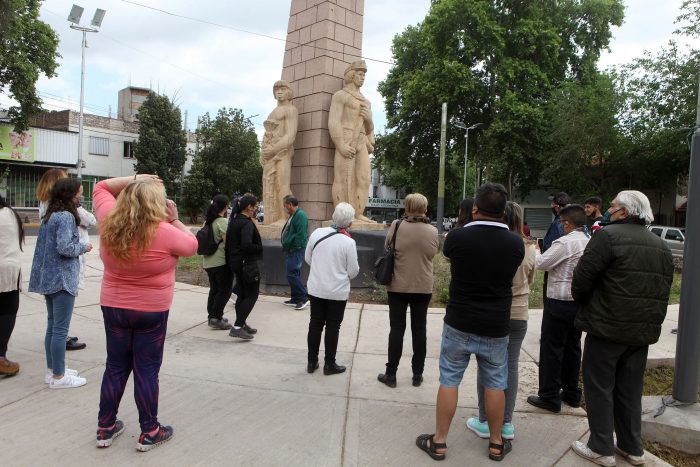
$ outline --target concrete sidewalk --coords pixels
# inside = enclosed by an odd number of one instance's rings
[[[309,310],[296,311],[282,305],[283,298],[261,296],[248,321],[260,331],[251,342],[234,341],[227,332],[210,330],[206,324],[206,288],[177,283],[160,377],[160,422],[174,425],[174,440],[150,453],[137,453],[134,448],[140,431],[131,381],[123,398],[119,417],[126,423],[126,432],[108,449],[95,449],[95,432],[101,379],[105,360],[105,339],[99,303],[99,287],[103,268],[96,250],[88,255],[89,274],[88,287],[77,299],[70,332],[89,344],[86,350],[67,352],[67,364],[89,379],[86,387],[51,392],[43,382],[45,367],[43,344],[46,312],[43,297],[26,292],[35,238],[28,238],[23,264],[24,287],[16,326],[7,355],[23,367],[16,377],[0,379],[0,442],[3,466],[32,466],[59,463],[77,465],[169,465],[341,466],[427,466],[435,463],[415,446],[416,435],[434,432],[435,400],[438,384],[438,357],[444,309],[431,309],[428,318],[428,352],[423,387],[412,388],[410,366],[411,342],[407,331],[397,389],[391,389],[376,381],[377,374],[384,371],[388,331],[388,306],[348,304],[340,336],[337,362],[349,366],[345,374],[330,376],[306,374],[306,338]],[[520,389],[514,422],[517,430],[512,452],[504,459],[503,466],[591,466],[568,449],[572,441],[588,437],[584,410],[565,408],[557,416],[525,404],[526,395],[536,392],[540,311],[533,311],[521,361]],[[494,465],[487,459],[487,444],[465,428],[464,421],[476,413],[475,362],[469,368],[460,389],[459,405],[448,440],[448,456],[441,465]],[[647,465],[669,465],[649,455]],[[677,313],[669,312],[668,328],[674,327]],[[617,465],[628,465],[619,457]]]

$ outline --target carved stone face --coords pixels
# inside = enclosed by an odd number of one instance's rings
[[[353,77],[353,83],[359,88],[364,84],[365,78],[365,71],[361,70],[356,70]]]
[[[283,86],[279,86],[274,89],[274,95],[276,99],[276,100],[281,101],[279,102],[289,100],[290,91],[289,88]]]

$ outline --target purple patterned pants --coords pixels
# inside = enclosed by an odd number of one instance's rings
[[[118,410],[130,373],[134,373],[134,395],[139,414],[139,421],[142,432],[150,432],[159,426],[157,418],[159,391],[159,371],[161,366],[169,311],[159,312],[145,312],[102,306],[106,334],[107,356],[106,366],[102,381],[98,421],[98,426],[104,428],[112,426],[115,422]]]

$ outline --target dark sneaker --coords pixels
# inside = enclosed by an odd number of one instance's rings
[[[316,369],[320,368],[319,367],[319,365],[318,361],[313,361],[315,362],[308,362],[307,367],[307,372],[310,373],[314,373]]]
[[[346,367],[344,366],[338,365],[335,363],[331,364],[325,364],[324,367],[323,371],[324,375],[330,375],[342,373],[346,371]]]
[[[251,340],[255,337],[247,331],[243,327],[238,329],[232,328],[231,329],[229,333],[229,336],[242,339],[245,340]]]
[[[216,330],[227,330],[231,329],[232,325],[227,322],[225,322],[221,319],[217,319],[213,318],[208,320],[208,326],[213,329]]]
[[[295,304],[295,310],[302,310],[306,308],[309,304],[309,300],[305,300]]]
[[[246,324],[244,324],[242,328],[250,334],[253,335],[257,333],[259,331],[255,328],[253,328],[249,326]]]
[[[77,339],[73,340],[72,338],[66,340],[66,350],[69,351],[77,350],[81,350],[86,348],[86,344],[82,342],[79,342]]]
[[[112,429],[106,429],[98,428],[96,434],[97,448],[107,448],[111,446],[113,439],[121,435],[124,431],[125,427],[124,423],[120,420],[116,420],[114,425]]]
[[[283,304],[287,306],[297,307],[297,302],[291,299],[290,300],[284,301]]]
[[[160,425],[158,432],[153,436],[143,433],[140,435],[139,440],[136,446],[137,451],[144,452],[148,451],[166,442],[172,438],[173,434],[173,428],[170,426],[164,426]]]
[[[380,382],[386,385],[391,388],[396,388],[397,384],[396,377],[395,375],[381,374],[379,374],[377,378]]]

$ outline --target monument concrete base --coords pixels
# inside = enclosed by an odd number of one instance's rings
[[[276,223],[274,224],[262,225],[258,225],[258,229],[262,239],[265,240],[275,240],[279,241],[281,237],[281,233],[284,226],[284,222],[280,224]]]
[[[376,231],[383,232],[388,229],[389,226],[381,223],[358,222],[354,222],[349,230],[352,232],[365,232]],[[332,220],[322,221],[322,227],[328,227],[334,224]]]
[[[644,396],[642,400],[642,437],[646,440],[659,442],[659,443],[690,454],[700,454],[700,405],[697,403],[678,407],[666,406],[662,414],[657,415],[659,409],[663,404],[661,396]]]
[[[373,276],[374,262],[384,251],[385,231],[356,231],[353,226],[349,233],[356,242],[360,272],[351,282],[351,288],[366,288],[374,286]],[[279,239],[263,239],[263,261],[261,265],[261,291],[265,293],[272,293],[289,292],[289,287],[286,276],[286,258]],[[309,271],[309,266],[304,262],[301,273],[303,283],[307,283]]]

